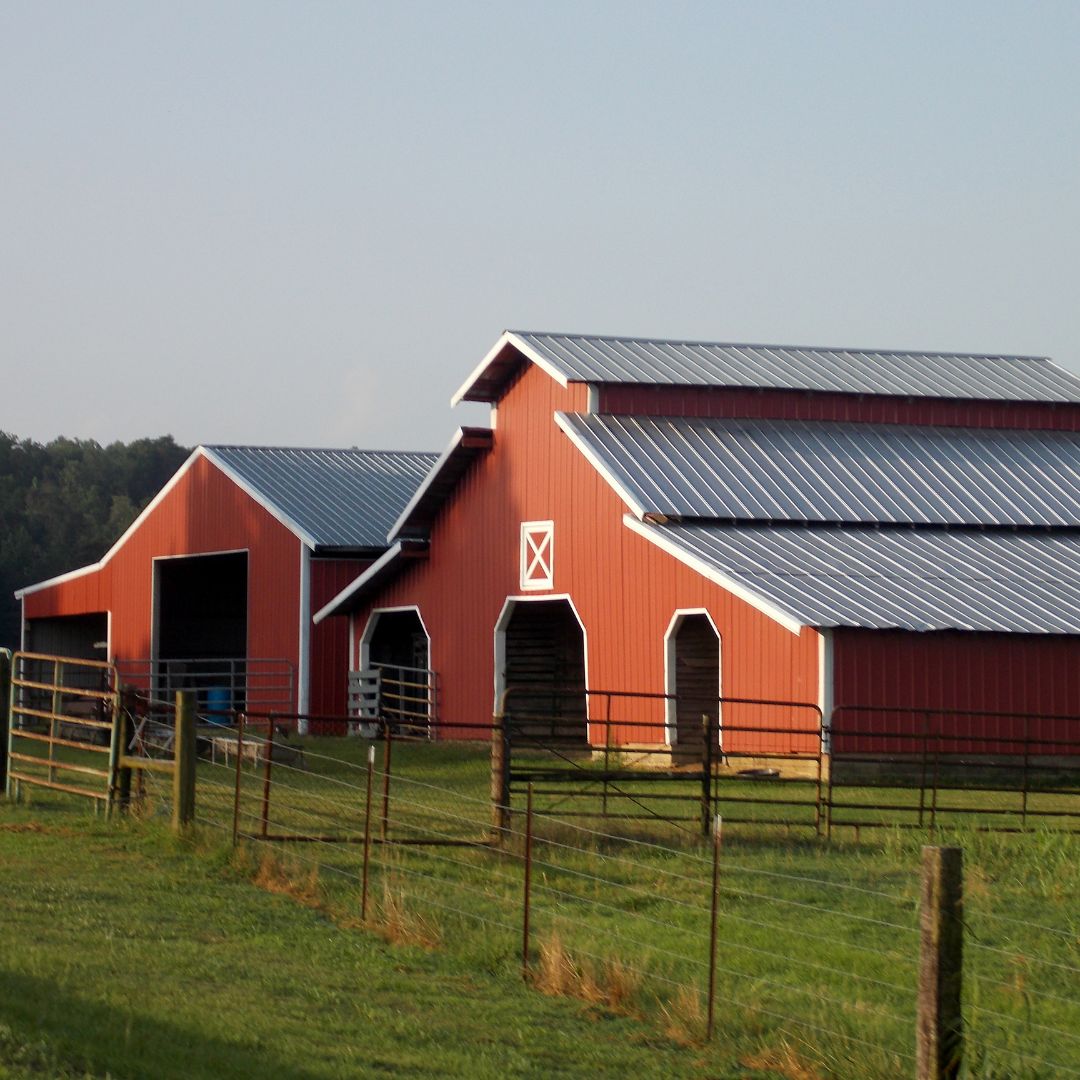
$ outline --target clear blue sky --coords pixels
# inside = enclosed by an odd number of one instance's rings
[[[0,15],[0,428],[44,440],[60,433],[106,441],[171,432],[179,441],[440,448],[458,423],[477,420],[476,407],[450,410],[447,399],[505,327],[745,341],[1047,354],[1080,371],[1080,61],[1080,3],[1060,3],[465,3],[69,3],[5,0]]]

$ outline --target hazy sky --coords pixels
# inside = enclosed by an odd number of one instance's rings
[[[44,440],[60,434],[110,441],[171,432],[179,440],[440,449],[456,425],[478,419],[476,408],[449,409],[448,398],[506,327],[733,341],[1044,353],[1079,371],[1080,109],[1080,3],[973,2],[517,3],[24,2],[0,0],[0,429]]]

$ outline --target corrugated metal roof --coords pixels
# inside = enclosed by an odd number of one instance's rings
[[[677,518],[867,523],[1080,526],[1080,435],[1060,432],[920,427],[823,422],[663,418],[558,414],[558,423],[601,470],[640,517],[649,512]]]
[[[1080,402],[1080,380],[1043,357],[722,343],[508,331],[453,399],[494,400],[511,370],[506,346],[513,347],[563,382],[745,387],[959,399],[1053,402]]]
[[[632,527],[701,569],[712,570],[794,616],[803,626],[893,628],[921,631],[950,629],[1031,633],[1080,633],[1080,534],[1018,533],[891,528],[787,526],[783,527],[687,524],[652,525],[629,520]]]
[[[435,453],[238,446],[204,446],[207,456],[245,486],[313,546],[321,548],[386,548],[386,534],[438,457]]]

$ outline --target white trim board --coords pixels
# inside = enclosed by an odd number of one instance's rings
[[[674,543],[662,533],[662,527],[639,521],[628,513],[623,518],[624,525],[693,570],[750,605],[797,636],[805,625],[793,614],[766,597],[752,590]]]
[[[547,360],[524,342],[517,334],[511,331],[504,331],[495,344],[449,400],[452,407],[460,403],[506,345],[510,345],[525,359],[535,364],[562,387],[566,388],[569,384],[568,378]]]
[[[447,462],[459,448],[464,438],[465,433],[463,428],[459,427],[447,446],[437,460],[431,467],[410,499],[389,530],[386,537],[387,543],[393,543],[410,516]]]
[[[561,411],[554,414],[555,423],[570,440],[575,447],[623,502],[640,520],[648,514],[657,512],[648,509],[636,501],[626,488],[621,485],[590,446],[582,441],[569,425],[567,414]]]
[[[403,549],[403,541],[396,541],[392,546],[318,611],[312,617],[312,622],[317,625],[326,618],[334,614],[337,607],[355,593],[373,576],[382,570],[399,556]]]
[[[418,605],[399,605],[372,609],[369,613],[364,629],[359,639],[359,654],[357,661],[361,670],[367,670],[371,667],[370,654],[370,645],[378,624],[380,615],[405,612],[415,612],[427,641],[427,669],[432,671],[432,640],[431,635]],[[350,624],[354,621],[350,616]]]

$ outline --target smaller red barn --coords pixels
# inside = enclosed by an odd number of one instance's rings
[[[313,628],[310,615],[387,550],[386,534],[437,456],[426,453],[238,446],[200,446],[99,562],[17,591],[23,607],[23,650],[116,661],[127,680],[160,692],[197,687],[204,706],[248,707],[338,715],[345,713],[349,642],[344,624]]]

